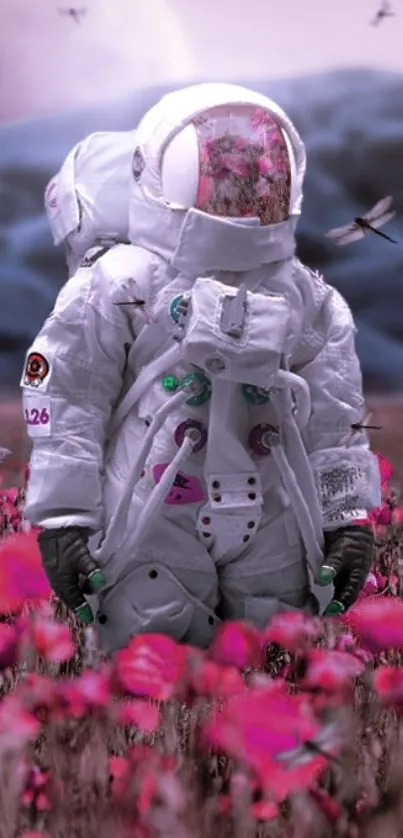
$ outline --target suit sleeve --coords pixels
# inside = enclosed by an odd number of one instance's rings
[[[125,308],[114,304],[119,295],[118,285],[113,275],[110,251],[92,266],[87,263],[68,281],[59,294],[54,308],[28,351],[21,380],[23,408],[28,434],[32,442],[29,482],[24,515],[32,524],[48,528],[72,525],[87,527],[95,533],[103,524],[102,485],[104,450],[112,410],[122,388],[128,348],[134,341],[134,331]]]
[[[306,316],[304,331],[290,368],[308,382],[311,396],[311,415],[303,436],[314,475],[323,518],[323,530],[330,530],[366,517],[368,512],[381,504],[381,483],[377,456],[371,452],[366,431],[352,432],[351,425],[363,421],[365,409],[361,368],[355,349],[355,327],[350,308],[338,291],[327,285],[317,276],[309,276],[311,287],[305,296]]]

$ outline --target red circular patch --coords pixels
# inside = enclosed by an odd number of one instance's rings
[[[37,386],[45,379],[49,372],[49,364],[46,358],[41,354],[37,352],[31,352],[27,359],[24,377],[26,384]]]

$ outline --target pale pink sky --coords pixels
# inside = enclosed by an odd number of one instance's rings
[[[87,6],[87,15],[79,26],[58,12],[58,8],[71,5],[68,0],[1,0],[0,59],[0,122],[110,98],[138,87],[171,81],[188,83],[198,76],[220,79],[291,76],[345,66],[368,66],[403,71],[403,0],[391,0],[396,17],[386,19],[378,28],[368,25],[378,6],[378,0],[219,0],[87,0],[75,0],[78,7]]]

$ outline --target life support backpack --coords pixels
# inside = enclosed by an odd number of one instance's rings
[[[76,145],[67,156],[58,174],[51,179],[45,190],[45,207],[55,245],[64,244],[70,276],[76,271],[89,249],[97,245],[112,245],[117,242],[128,243],[129,192],[132,156],[135,145],[135,130],[122,132],[98,132],[90,135]]]

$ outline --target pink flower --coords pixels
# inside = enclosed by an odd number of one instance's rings
[[[63,682],[53,679],[46,675],[42,675],[38,673],[28,673],[25,678],[23,684],[23,696],[25,706],[29,708],[32,713],[41,713],[44,711],[48,712],[56,706],[59,698],[59,691],[63,686]]]
[[[186,673],[188,651],[185,646],[180,646],[170,637],[160,634],[143,634],[132,639],[127,648],[118,652],[116,656],[116,674],[118,682],[126,692],[134,696],[142,696],[162,701],[171,699],[181,691]]]
[[[339,695],[344,698],[345,693],[351,686],[352,680],[362,674],[365,670],[365,662],[357,657],[345,652],[334,650],[313,649],[307,657],[307,666],[303,677],[298,680],[298,686],[307,690],[316,690]]]
[[[0,613],[13,613],[18,612],[26,600],[37,600],[50,598],[51,592],[49,583],[43,570],[39,548],[37,542],[37,531],[33,530],[28,533],[19,533],[5,539],[0,545]]]
[[[160,723],[160,708],[155,704],[142,700],[132,700],[119,705],[117,709],[117,714],[116,721],[118,725],[127,726],[135,726],[145,733],[152,733],[159,729]]]
[[[34,807],[39,812],[50,811],[51,805],[47,793],[46,788],[49,778],[49,772],[43,771],[36,765],[31,766],[27,779],[26,787],[22,795],[22,805],[29,807]]]
[[[209,745],[224,751],[227,755],[240,761],[254,771],[261,783],[268,782],[272,771],[272,760],[283,752],[291,750],[306,740],[311,740],[318,734],[319,726],[312,714],[309,704],[303,696],[292,696],[270,690],[260,689],[229,698],[222,710],[213,720],[206,723],[204,727],[204,735]]]
[[[390,706],[401,713],[403,710],[403,670],[399,668],[390,666],[381,666],[375,670],[373,678],[373,683],[375,691],[378,695],[382,703],[386,706]]]
[[[398,506],[393,510],[392,515],[392,520],[395,525],[401,526],[403,523],[403,506]]]
[[[382,484],[387,484],[390,480],[393,475],[393,468],[388,460],[384,456],[377,454],[378,461],[379,465],[381,480]]]
[[[375,578],[378,591],[382,591],[383,590],[387,587],[388,583],[388,578],[377,570],[375,570],[373,574]]]
[[[31,638],[37,652],[46,662],[62,662],[70,660],[73,656],[75,652],[75,647],[68,626],[57,622],[53,620],[40,617],[36,617],[32,620],[31,629]]]
[[[374,573],[370,572],[367,578],[363,590],[364,595],[369,595],[378,592],[378,586],[376,577]]]
[[[110,779],[112,783],[112,793],[115,798],[120,798],[125,795],[130,777],[130,771],[131,767],[127,758],[122,756],[111,756],[109,759],[109,765]]]
[[[19,489],[15,487],[4,490],[3,491],[1,497],[3,499],[11,505],[14,506],[18,498],[19,493]]]
[[[303,764],[297,765],[291,768],[287,766],[283,767],[280,763],[273,761],[267,765],[266,772],[266,787],[272,796],[273,794],[278,802],[282,802],[293,793],[310,789],[312,786],[316,787],[318,780],[328,767],[328,760],[324,757],[320,755],[316,755],[309,761]]]
[[[36,796],[35,803],[35,807],[38,812],[50,811],[51,805],[49,798],[45,792],[41,792]]]
[[[92,711],[105,709],[109,705],[111,696],[110,681],[109,673],[105,671],[84,670],[83,673],[71,680],[58,682],[59,692],[59,705],[60,709],[57,715],[63,717],[67,714],[76,718],[83,718],[88,711]]]
[[[378,571],[375,570],[370,572],[367,578],[363,589],[361,593],[361,599],[370,596],[376,595],[382,593],[388,586],[388,578],[383,575]],[[392,581],[390,577],[389,583]]]
[[[393,648],[401,648],[403,644],[403,603],[400,599],[389,597],[382,598],[369,598],[356,605],[343,616],[342,620],[359,634],[361,645],[373,652],[379,652]]]
[[[275,643],[279,646],[292,652],[296,652],[305,650],[311,647],[314,642],[319,639],[322,633],[322,625],[319,619],[309,617],[301,612],[287,612],[276,614],[268,625],[264,632],[263,637],[265,643]]]
[[[273,129],[273,125],[277,127],[273,117],[272,117],[270,113],[262,108],[257,107],[251,116],[251,124],[254,129],[265,128]]]
[[[266,176],[272,173],[273,169],[274,169],[274,165],[272,161],[268,155],[259,158],[257,162],[257,166],[259,174],[265,177]]]
[[[371,510],[369,514],[369,520],[374,522],[377,525],[385,526],[389,526],[392,522],[392,515],[390,507],[386,504],[383,504],[381,507]]]
[[[41,724],[35,717],[22,706],[20,696],[16,691],[3,698],[0,707],[0,748],[2,752],[22,749],[30,742],[34,741],[40,732]]]
[[[189,673],[188,685],[191,693],[195,693],[197,696],[214,697],[221,697],[235,694],[243,692],[245,688],[243,680],[238,669],[234,666],[219,665],[215,661],[201,658],[192,668]]]
[[[261,800],[257,802],[251,804],[251,813],[253,818],[258,821],[267,821],[275,819],[280,814],[278,805],[276,802],[268,800]]]
[[[236,175],[243,179],[248,180],[251,176],[251,167],[247,156],[243,156],[239,153],[224,152],[220,154],[219,159],[224,170],[229,174],[231,173]]]
[[[237,667],[240,670],[250,667],[258,667],[261,662],[262,655],[261,650],[261,638],[258,630],[246,623],[227,621],[219,626],[207,654],[212,659],[219,663]]]
[[[30,782],[33,788],[37,791],[45,786],[48,781],[49,777],[49,771],[40,771],[42,770],[35,765],[32,773]]]

